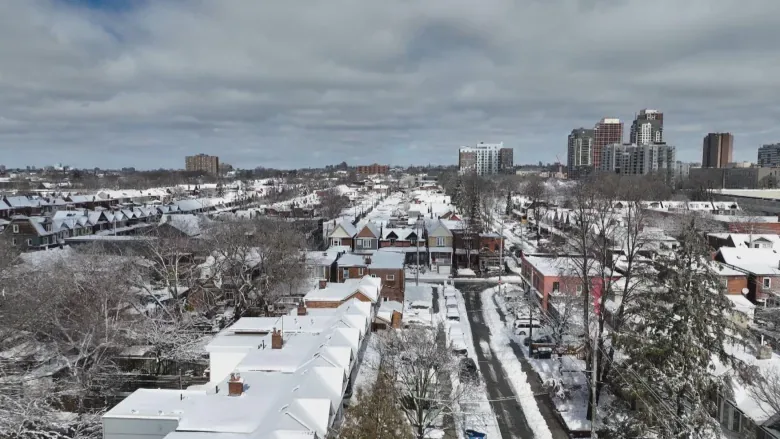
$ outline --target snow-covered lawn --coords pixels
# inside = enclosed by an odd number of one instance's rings
[[[528,347],[524,345],[525,336],[515,334],[512,327],[512,319],[508,319],[508,323],[502,329],[507,336],[521,347],[526,358],[535,372],[539,374],[542,381],[546,383],[556,382],[559,386],[559,390],[553,400],[557,410],[566,424],[568,429],[572,431],[586,431],[590,429],[590,422],[586,419],[588,400],[588,388],[585,373],[586,368],[584,361],[572,356],[553,357],[552,359],[537,359],[531,358]],[[503,313],[508,316],[512,314],[506,305],[503,295],[499,294],[491,294],[495,299]],[[500,327],[501,325],[500,318],[496,312],[495,316]],[[492,297],[489,303],[483,296],[483,304],[492,303]],[[519,368],[519,360],[514,360],[518,363]]]
[[[504,325],[494,305],[493,299],[498,287],[487,289],[481,293],[484,321],[491,331],[490,347],[500,362],[507,376],[525,415],[529,427],[534,431],[536,439],[552,439],[552,434],[545,419],[541,414],[526,375],[521,366],[520,360],[516,357],[511,345],[511,330]]]
[[[486,433],[488,438],[500,438],[501,436],[496,418],[488,399],[484,379],[480,377],[479,383],[464,389],[460,396],[459,419],[457,419],[459,435],[463,435],[464,429],[471,429]],[[446,284],[438,296],[440,312],[437,317],[443,322],[448,335],[450,327],[457,325],[461,327],[467,349],[467,356],[477,362],[476,352],[474,347],[472,334],[462,293],[453,287]],[[461,317],[460,322],[453,322],[446,320],[444,311],[446,310],[445,303],[444,290],[454,291],[458,306],[458,310]],[[455,370],[451,374],[454,389],[459,383],[459,371]]]

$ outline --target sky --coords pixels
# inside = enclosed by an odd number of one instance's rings
[[[633,115],[644,107],[664,111],[664,140],[676,146],[679,161],[701,161],[701,141],[706,132],[727,131],[735,134],[734,160],[754,160],[761,144],[780,142],[780,33],[778,0],[302,0],[291,1],[215,0],[4,0],[0,23],[0,164],[11,166],[66,164],[75,167],[183,168],[185,155],[207,152],[238,168],[270,167],[283,168],[317,167],[329,164],[456,164],[458,146],[496,141],[514,149],[515,163],[566,161],[566,137],[573,128],[593,126],[601,117],[617,117],[626,122],[625,141]]]

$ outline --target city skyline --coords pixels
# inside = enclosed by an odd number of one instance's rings
[[[593,1],[536,3],[521,7],[513,2],[453,5],[437,1],[413,5],[347,0],[314,5],[304,13],[299,5],[234,2],[37,0],[10,2],[0,20],[0,51],[5,58],[0,77],[0,162],[9,167],[40,166],[60,162],[83,168],[180,168],[182,157],[203,152],[243,167],[301,168],[329,163],[454,164],[457,146],[498,138],[514,150],[515,163],[551,162],[565,153],[561,140],[575,127],[590,127],[603,116],[617,117],[629,124],[638,108],[657,108],[665,113],[663,138],[676,146],[679,161],[699,161],[702,137],[709,132],[729,132],[735,135],[734,161],[755,160],[758,147],[780,141],[777,80],[770,75],[780,62],[772,43],[780,33],[770,18],[780,11],[778,2],[758,0],[747,5],[735,1],[675,3],[665,0],[652,3]],[[658,22],[674,30],[657,33]],[[653,44],[645,44],[647,34],[654,34]]]

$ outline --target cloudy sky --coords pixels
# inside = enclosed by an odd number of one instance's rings
[[[735,160],[755,160],[758,145],[780,141],[780,29],[779,0],[272,0],[2,0],[0,19],[0,163],[10,166],[64,164],[79,167],[183,167],[183,156],[200,152],[216,154],[224,161],[243,168],[320,166],[345,161],[353,165],[366,162],[454,164],[458,145],[499,141],[515,149],[515,163],[565,160],[566,135],[573,127],[592,126],[600,117],[618,117],[629,122],[637,110],[647,107],[664,110],[666,142],[677,145],[679,160],[699,161],[702,135],[712,130],[735,133]]]

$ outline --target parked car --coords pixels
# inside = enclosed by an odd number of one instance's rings
[[[529,334],[531,328],[537,329],[541,327],[541,323],[538,319],[524,318],[516,319],[514,323],[516,335],[525,335]]]
[[[533,343],[554,343],[554,341],[552,337],[548,335],[544,335],[546,336],[539,337],[533,340]],[[531,342],[531,337],[526,337],[523,342],[525,346],[530,346]]]
[[[477,381],[479,378],[476,362],[471,358],[467,358],[460,359],[460,380],[466,380]]]
[[[451,321],[460,321],[460,316],[458,311],[457,308],[447,308],[446,315],[447,319]]]

